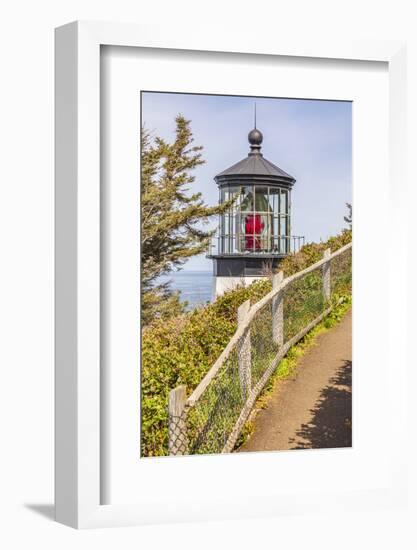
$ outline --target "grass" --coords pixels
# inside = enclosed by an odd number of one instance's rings
[[[321,334],[326,332],[339,323],[350,309],[352,304],[352,297],[348,294],[335,298],[336,304],[330,314],[321,322],[309,332],[306,336],[290,349],[286,356],[279,364],[275,372],[269,379],[265,387],[257,400],[248,420],[243,429],[235,446],[235,450],[243,445],[254,431],[254,421],[258,412],[263,409],[267,408],[270,400],[279,382],[289,377],[296,371],[299,360],[308,350],[317,344],[317,337]]]

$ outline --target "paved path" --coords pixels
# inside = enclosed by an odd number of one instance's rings
[[[278,382],[266,409],[260,411],[254,420],[255,431],[240,451],[255,451],[345,447],[351,446],[351,386],[352,376],[351,311],[335,327],[317,337],[316,345],[310,348],[300,360],[294,374],[288,379]]]

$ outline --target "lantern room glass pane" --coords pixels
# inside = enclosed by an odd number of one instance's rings
[[[240,190],[240,212],[248,212],[253,211],[254,207],[254,188],[251,186],[242,186]]]
[[[289,252],[288,242],[289,222],[289,194],[288,190],[273,186],[261,185],[236,185],[220,189],[220,201],[224,203],[234,197],[236,202],[220,217],[219,230],[220,228],[219,252],[223,254],[246,254],[251,253],[256,254],[269,253],[284,254]]]
[[[219,225],[220,227],[219,252],[223,254],[232,254],[237,252],[236,245],[236,237],[234,232],[236,213],[236,205],[234,202],[227,211],[220,216],[220,221]],[[235,197],[240,193],[240,187],[235,186],[231,187],[225,187],[220,190],[220,199],[221,203],[226,202]]]
[[[269,252],[271,249],[271,239],[273,224],[273,210],[271,207],[269,200],[269,187],[255,187],[255,207],[253,225],[255,234],[253,236],[253,244],[256,250],[260,252]]]
[[[240,203],[237,209],[236,222],[236,243],[238,252],[244,253],[242,252],[252,251],[253,246],[248,246],[249,242],[247,233],[250,231],[250,221],[254,211],[255,205],[255,191],[253,186],[242,186],[240,194]]]
[[[287,216],[280,216],[280,224],[281,246],[281,253],[288,253],[289,248],[288,227],[288,220]]]
[[[287,190],[281,190],[280,201],[280,213],[283,214],[287,214],[288,212],[288,194]]]
[[[279,253],[279,243],[278,239],[279,231],[279,215],[280,193],[281,192],[280,188],[270,187],[269,190],[269,204],[272,211],[271,225],[270,234],[270,244],[271,252]]]
[[[274,214],[274,215],[279,213],[279,204],[280,188],[269,187],[269,204],[271,209]]]

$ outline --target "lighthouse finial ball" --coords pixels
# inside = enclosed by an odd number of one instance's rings
[[[251,145],[261,145],[261,144],[263,140],[263,136],[261,132],[257,129],[256,128],[252,130],[251,130],[248,135],[248,140]]]

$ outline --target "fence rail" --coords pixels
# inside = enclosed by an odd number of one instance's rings
[[[169,453],[173,455],[219,453],[232,451],[257,398],[268,380],[291,347],[304,337],[309,331],[330,313],[332,296],[351,290],[351,242],[333,253],[327,248],[322,259],[309,267],[284,279],[281,271],[274,276],[272,290],[259,301],[251,306],[248,300],[238,308],[238,328],[221,354],[190,396],[186,399],[186,387],[180,386],[171,391],[169,401]]]

